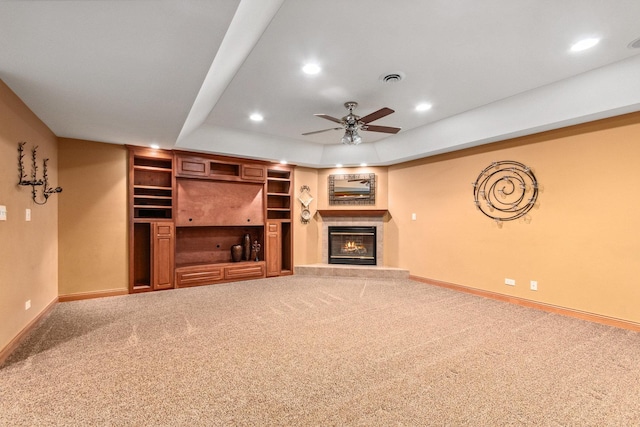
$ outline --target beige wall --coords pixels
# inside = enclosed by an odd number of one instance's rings
[[[523,298],[634,322],[640,322],[640,289],[639,285],[640,221],[636,218],[640,205],[637,186],[640,182],[640,113],[615,118],[390,167],[389,172],[389,207],[393,214],[392,225],[397,231],[397,262],[400,267],[408,268],[413,275]],[[536,206],[529,214],[530,222],[520,220],[504,222],[501,227],[474,208],[472,184],[485,167],[495,160],[514,160],[531,167],[542,187]],[[529,290],[529,280],[538,280],[538,291]],[[516,287],[505,286],[504,278],[516,279]],[[417,213],[417,221],[411,221],[411,213]]]
[[[59,165],[60,181],[65,190],[61,195],[59,209],[59,250],[60,254],[59,267],[59,296],[65,296],[89,292],[128,290],[127,225],[127,151],[124,146],[80,140],[60,138],[59,146],[60,160]]]
[[[29,179],[31,172],[31,149],[37,144],[38,179],[42,178],[42,159],[48,158],[48,178],[51,187],[58,187],[58,155],[57,138],[1,80],[0,83],[0,205],[7,206],[7,221],[0,221],[0,352],[51,303],[57,299],[58,251],[58,209],[59,194],[53,194],[43,206],[32,202],[31,187],[18,186],[18,142],[26,140],[24,163]],[[31,209],[31,222],[25,221],[25,209]],[[26,300],[31,300],[31,309],[25,310]]]
[[[318,230],[318,216],[314,215],[318,207],[318,170],[314,169],[300,167],[296,167],[294,175],[293,202],[292,222],[293,226],[294,248],[293,258],[294,266],[299,265],[312,264],[320,262],[320,254],[317,250],[318,243],[320,238]],[[301,204],[297,199],[300,192],[300,188],[306,184],[310,189],[310,193],[314,199],[309,206],[312,216],[311,220],[306,224],[302,224],[300,219],[301,209]]]

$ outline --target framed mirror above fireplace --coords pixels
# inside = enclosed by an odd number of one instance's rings
[[[329,183],[329,205],[375,205],[375,174],[346,174],[344,175],[331,175],[328,177]]]

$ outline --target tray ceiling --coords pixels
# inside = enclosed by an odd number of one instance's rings
[[[628,46],[640,36],[640,1],[571,0],[554,2],[500,0],[444,2],[436,1],[362,1],[262,0],[54,1],[0,1],[0,78],[59,136],[119,144],[150,145],[288,162],[314,167],[333,167],[335,163],[385,165],[610,116],[640,110],[640,49]],[[335,123],[314,116],[317,112],[340,118],[346,114],[345,101],[358,101],[357,114],[363,116],[385,106],[396,111],[371,124],[403,128],[397,135],[363,131],[363,143],[357,146],[342,146],[340,129],[302,137],[302,133],[334,127]],[[570,53],[570,45],[587,36],[601,39],[593,49]],[[309,60],[321,66],[321,72],[310,77],[300,70]],[[400,82],[386,83],[380,78],[393,72],[404,76]],[[414,107],[424,101],[433,108],[419,113]],[[260,113],[265,119],[257,123],[248,118],[251,113]]]

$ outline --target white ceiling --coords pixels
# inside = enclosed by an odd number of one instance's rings
[[[59,136],[121,144],[150,145],[281,161],[314,167],[333,167],[336,163],[386,165],[640,109],[640,50],[628,47],[640,34],[640,0],[565,0],[556,2],[535,0],[394,0],[164,0],[0,1],[0,78]],[[341,130],[305,136],[301,133],[335,127],[335,123],[313,116],[319,112],[339,118],[346,114],[344,101],[358,101],[356,113],[362,116],[387,106],[396,112],[371,124],[403,128],[395,135],[363,131],[363,144],[356,146],[340,145]],[[602,41],[591,50],[575,53],[568,51],[571,44],[585,37],[599,37]],[[300,70],[306,61],[316,61],[323,69],[317,76],[307,76]],[[379,77],[391,73],[404,73],[403,81],[384,84]],[[413,109],[418,102],[431,102],[433,109],[420,113]],[[247,116],[258,111],[265,117],[263,122],[251,122]]]

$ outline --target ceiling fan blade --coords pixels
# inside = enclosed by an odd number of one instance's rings
[[[323,118],[337,123],[342,123],[342,120],[325,114],[314,114],[315,116]]]
[[[394,113],[394,110],[390,109],[391,108],[384,107],[370,114],[359,119],[359,121],[360,121],[366,124],[367,123],[377,120],[390,114]]]
[[[332,130],[342,130],[343,128],[341,127],[339,128],[333,128],[316,131],[314,131],[301,134],[305,136],[307,135],[310,135],[324,132]]]
[[[386,133],[397,134],[401,129],[401,128],[385,126],[367,125],[362,127],[362,129],[366,131],[381,132]]]

